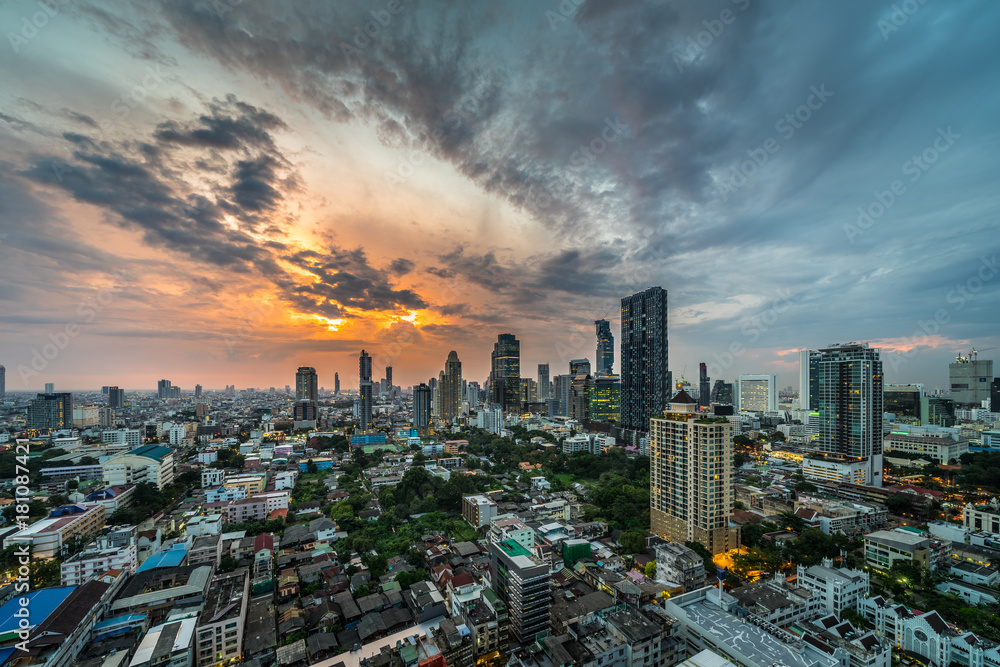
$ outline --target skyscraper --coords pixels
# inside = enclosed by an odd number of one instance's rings
[[[430,387],[425,383],[421,383],[414,388],[413,407],[413,412],[414,416],[413,421],[415,427],[420,428],[425,428],[429,426],[431,418],[431,409],[432,393]]]
[[[491,371],[490,378],[492,397],[493,402],[501,406],[504,411],[519,409],[520,379],[520,345],[518,340],[513,334],[504,333],[499,335],[491,356]]]
[[[764,412],[777,410],[777,397],[778,393],[777,378],[776,374],[766,374],[762,375],[739,375],[736,387],[736,394],[738,409],[745,412]]]
[[[572,376],[570,387],[570,391],[568,408],[568,416],[572,419],[582,422],[589,419],[589,396],[591,376],[586,374],[577,374]]]
[[[5,396],[5,367],[2,365],[0,365],[0,400],[4,400]]]
[[[710,396],[711,392],[710,383],[710,379],[707,373],[707,367],[706,363],[702,362],[699,365],[699,393],[698,402],[699,406],[704,407],[708,406],[710,403]]]
[[[334,394],[339,396],[340,392],[340,386],[339,373],[335,371],[334,384]]]
[[[170,398],[171,381],[164,379],[160,379],[157,384],[157,396],[160,400],[164,400]]]
[[[537,391],[539,400],[543,401],[550,398],[551,391],[549,373],[549,363],[538,364]]]
[[[583,358],[585,359],[574,359],[569,361],[569,371],[570,375],[591,375],[591,365],[589,359]]]
[[[385,371],[386,386],[385,391],[391,393],[393,386],[393,370],[392,366],[386,366]]]
[[[359,360],[360,399],[359,412],[360,430],[366,430],[371,427],[372,419],[373,394],[372,375],[372,360],[365,350],[362,350]]]
[[[442,382],[439,383],[440,398],[440,418],[447,422],[451,422],[461,414],[462,396],[462,365],[455,351],[451,351],[446,361]]]
[[[615,375],[602,375],[592,379],[588,397],[589,403],[588,418],[592,421],[616,423],[620,421],[620,378]]]
[[[734,405],[733,390],[733,384],[721,380],[717,380],[714,385],[712,392],[712,403],[727,405]]]
[[[612,374],[614,362],[614,339],[610,327],[610,322],[604,319],[600,319],[595,321],[597,341],[596,356],[596,375]]]
[[[45,383],[44,388],[45,393],[47,394],[51,394],[55,393],[55,390],[54,383]]]
[[[124,391],[117,386],[109,386],[108,391],[108,407],[114,409],[120,409],[124,408]]]
[[[671,397],[671,378],[668,368],[668,304],[667,291],[660,287],[653,287],[642,292],[623,298],[621,302],[621,425],[624,430],[643,433],[649,432],[649,418],[660,415]]]
[[[734,500],[733,477],[733,425],[727,417],[707,417],[696,412],[696,401],[683,391],[673,397],[665,414],[661,417],[651,419],[650,442],[650,507],[652,532],[674,542],[694,541],[703,545],[714,555],[739,547],[739,528],[730,527]]]
[[[203,392],[203,388],[201,384],[196,384],[195,387],[195,392],[194,394],[196,398],[200,398],[201,397]]]
[[[29,429],[50,430],[68,429],[73,427],[73,402],[71,393],[42,393],[29,403],[27,415],[27,424]]]
[[[310,401],[315,402],[318,398],[318,377],[315,368],[311,367],[298,367],[295,378],[296,386],[296,401]]]
[[[994,378],[991,384],[990,399],[990,411],[994,413],[1000,412],[1000,378]],[[2,366],[0,366],[0,371],[2,371]],[[1,373],[0,377],[2,377]]]
[[[872,486],[882,486],[883,456],[883,368],[879,349],[869,347],[867,343],[834,344],[810,353],[810,384],[814,372],[817,389],[815,397],[810,399],[810,411],[816,415],[815,447],[820,451],[847,457],[864,459],[868,462],[865,484]]]
[[[556,375],[553,382],[554,388],[554,394],[552,398],[556,401],[556,406],[553,416],[559,416],[568,417],[570,409],[570,396],[572,383],[574,376],[568,374]]]

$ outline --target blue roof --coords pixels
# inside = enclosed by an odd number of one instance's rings
[[[21,596],[29,600],[27,607],[30,615],[28,619],[32,627],[39,625],[50,616],[55,609],[75,590],[77,586],[48,588],[30,592],[20,596],[16,596],[0,607],[0,636],[12,632],[16,632],[19,628],[19,619],[13,615],[22,607],[20,600]]]
[[[6,664],[8,660],[17,649],[16,647],[9,647],[7,648],[0,649],[0,665]]]
[[[176,567],[181,565],[187,554],[187,546],[181,543],[180,546],[176,545],[169,549],[159,551],[148,557],[136,571],[138,573],[161,567]]]
[[[130,614],[122,616],[118,616],[95,623],[94,630],[102,630],[109,627],[113,627],[117,625],[132,623],[138,623],[142,621],[146,618],[146,615],[140,614]]]
[[[154,444],[145,445],[129,451],[128,454],[147,457],[160,461],[167,455],[173,452],[170,448]]]

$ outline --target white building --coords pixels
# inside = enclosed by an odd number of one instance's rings
[[[764,375],[740,375],[737,381],[735,390],[738,409],[743,412],[765,412],[777,410],[777,374],[766,374]]]
[[[202,488],[209,488],[221,486],[225,479],[225,474],[224,470],[207,468],[201,471],[201,484]]]
[[[141,446],[143,437],[143,429],[124,429],[106,430],[102,432],[102,443],[125,444],[131,447],[137,447]]]
[[[167,622],[153,627],[144,635],[128,667],[194,667],[194,635],[197,622],[197,618],[185,618],[180,620]]]
[[[211,448],[197,452],[197,460],[204,465],[208,466],[218,460],[218,454],[217,449]]]
[[[842,483],[842,482],[865,485],[869,483],[868,478],[869,463],[864,459],[844,457],[832,454],[820,458],[808,457],[803,457],[803,475],[807,478]]]
[[[194,537],[206,535],[212,535],[221,534],[223,522],[223,514],[212,514],[196,516],[189,520],[186,526],[186,532],[189,537]]]
[[[953,461],[957,462],[962,455],[969,452],[969,441],[963,438],[905,432],[894,430],[883,438],[885,452],[905,452],[919,455],[923,458],[931,459],[939,464],[948,464]]]
[[[295,482],[299,471],[291,470],[282,471],[276,472],[274,476],[274,489],[277,491],[289,489],[290,490],[294,488]]]
[[[117,569],[130,573],[134,573],[138,565],[137,552],[137,547],[134,541],[130,544],[121,546],[102,548],[90,548],[63,562],[60,567],[62,586],[75,586],[85,583],[95,576],[103,573],[111,569]]]
[[[102,463],[105,480],[110,486],[149,482],[161,490],[174,481],[174,459],[172,450],[156,444],[143,446],[133,450],[115,455]]]
[[[869,595],[869,573],[859,570],[833,567],[832,559],[823,559],[822,565],[807,566],[797,565],[797,584],[817,593],[823,601],[825,611],[840,616],[845,609],[856,609],[860,600]]]

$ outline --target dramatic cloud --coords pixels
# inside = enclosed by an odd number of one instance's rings
[[[190,333],[206,327],[229,342],[222,357],[278,384],[283,365],[306,362],[353,369],[355,348],[370,341],[407,385],[435,374],[450,349],[458,349],[469,377],[485,377],[490,342],[502,328],[523,337],[524,367],[590,353],[594,317],[615,316],[619,297],[654,284],[671,293],[671,366],[711,361],[716,378],[776,370],[794,385],[795,349],[842,340],[881,340],[896,363],[888,380],[941,384],[948,358],[968,346],[993,344],[999,287],[990,239],[996,235],[1000,92],[994,80],[1000,7],[963,0],[902,13],[897,4],[831,0],[774,7],[749,0],[666,2],[623,1],[472,3],[406,0],[396,10],[361,2],[81,2],[73,3],[0,63],[9,90],[0,94],[0,198],[1,262],[19,271],[0,285],[0,327],[24,331],[21,355],[46,331],[23,323],[38,293],[67,284],[74,269],[94,282],[115,262],[141,266],[141,275],[171,274],[154,292],[130,295],[131,307],[169,302],[153,320]],[[215,360],[178,342],[186,373],[213,373]],[[0,10],[3,23],[17,26],[33,5],[17,1]],[[225,309],[245,320],[234,347]],[[737,342],[745,351],[730,361],[718,361]],[[27,268],[42,257],[45,269],[32,280]],[[271,304],[266,316],[253,316],[255,301]],[[25,231],[12,220],[33,220],[38,231]],[[142,330],[122,316],[120,332]]]

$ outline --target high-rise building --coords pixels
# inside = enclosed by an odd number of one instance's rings
[[[727,417],[710,417],[696,411],[696,401],[685,392],[680,392],[672,399],[664,416],[651,419],[650,441],[651,531],[673,542],[699,542],[714,555],[739,547],[739,528],[730,526],[734,499],[733,476],[733,425]]]
[[[0,365],[0,400],[4,400],[6,391],[5,386],[5,367],[2,365]]]
[[[614,357],[614,339],[610,327],[610,322],[604,319],[600,319],[595,321],[596,334],[597,338],[596,359],[597,375],[609,375],[613,373]]]
[[[578,359],[570,360],[569,365],[569,374],[574,376],[579,375],[591,375],[591,364],[589,360],[585,358],[583,359]]]
[[[55,393],[55,390],[54,383],[45,383],[44,386],[44,392],[47,394],[51,394]]]
[[[923,396],[921,400],[920,412],[922,425],[929,425],[949,427],[955,426],[957,422],[955,407],[955,401],[951,398]]]
[[[493,403],[498,404],[505,411],[520,409],[520,343],[513,334],[505,333],[499,335],[491,357],[491,369],[490,380]]]
[[[549,372],[549,366],[548,362],[543,364],[538,364],[537,388],[538,396],[538,400],[543,401],[551,397],[551,392]]]
[[[555,416],[559,416],[568,417],[570,408],[570,396],[572,383],[574,376],[566,374],[555,376],[553,383],[554,387],[554,393],[552,398],[556,401]]]
[[[114,409],[124,409],[124,391],[117,386],[108,386],[108,407]]]
[[[358,417],[361,430],[366,430],[370,428],[372,423],[373,391],[372,378],[372,360],[365,350],[362,350],[359,359],[360,400]]]
[[[490,544],[493,577],[492,588],[509,611],[510,635],[515,642],[524,645],[534,642],[539,634],[550,631],[550,616],[549,569],[547,564],[514,539],[509,539]]]
[[[461,414],[462,398],[462,365],[456,351],[451,351],[446,361],[444,372],[439,383],[440,401],[440,409],[439,418],[447,422],[451,422]]]
[[[990,411],[994,413],[1000,412],[1000,378],[994,378],[991,384],[990,403]],[[2,366],[0,366],[0,371],[2,371]]]
[[[310,401],[314,402],[318,400],[318,376],[314,367],[298,367],[295,378],[296,385],[296,401]]]
[[[923,385],[917,384],[904,384],[902,385],[889,385],[884,388],[884,412],[894,414],[899,421],[913,420],[919,424],[922,418],[921,401],[923,394]]]
[[[736,387],[736,396],[739,410],[745,412],[765,412],[777,410],[777,401],[778,391],[776,374],[765,374],[763,375],[739,375]]]
[[[386,366],[385,371],[385,376],[386,384],[385,391],[391,394],[393,387],[393,370],[392,366]]]
[[[588,417],[590,421],[601,422],[613,422],[618,423],[620,419],[620,378],[615,375],[601,375],[592,379],[589,391],[589,404]]]
[[[339,373],[335,371],[334,382],[334,394],[339,396],[340,392],[340,386]]]
[[[520,380],[519,399],[522,404],[527,403],[534,403],[538,402],[538,387],[536,381],[531,378],[521,378]]]
[[[969,356],[958,356],[955,362],[949,364],[949,378],[950,396],[958,406],[981,407],[982,401],[990,397],[990,389],[993,379],[993,360],[979,360],[974,350]]]
[[[163,400],[170,398],[171,381],[164,379],[160,379],[157,384],[157,395],[158,399]]]
[[[817,396],[818,380],[818,375],[816,371],[817,358],[814,358],[811,350],[806,349],[799,352],[799,358],[800,386],[799,390],[800,396],[800,408],[804,410],[811,410]]]
[[[711,400],[712,404],[733,405],[734,403],[733,383],[728,383],[722,380],[717,380],[713,386]]]
[[[878,348],[869,348],[867,343],[832,344],[826,348],[810,352],[810,384],[814,372],[816,377],[816,396],[810,398],[810,412],[815,414],[815,448],[822,452],[855,459],[863,459],[868,463],[865,484],[878,487],[882,485],[883,459],[883,367]]]
[[[568,407],[568,416],[572,419],[582,422],[589,419],[588,413],[589,409],[589,403],[590,375],[584,374],[572,375]]]
[[[699,383],[698,406],[705,407],[710,406],[711,398],[710,379],[707,372],[707,364],[702,361],[699,365]]]
[[[29,429],[48,430],[68,429],[73,427],[73,408],[72,393],[44,393],[37,395],[37,398],[30,401],[27,414],[27,424]]]
[[[429,386],[425,383],[421,383],[414,388],[413,405],[413,426],[419,428],[425,428],[430,425],[431,417],[431,412],[432,392]]]
[[[662,287],[653,287],[621,300],[621,425],[624,430],[641,433],[649,432],[649,418],[660,415],[671,397],[671,376],[668,370],[668,294]]]
[[[201,398],[203,392],[203,388],[201,384],[197,384],[196,383],[194,393],[195,391],[195,398]]]

